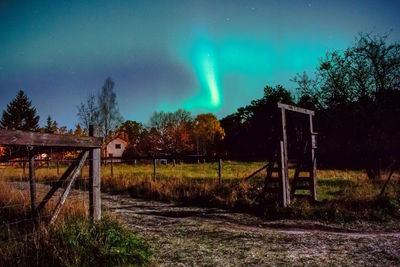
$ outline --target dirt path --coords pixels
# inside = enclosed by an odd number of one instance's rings
[[[302,221],[282,221],[266,222],[256,217],[247,214],[233,213],[218,209],[209,208],[185,207],[157,202],[103,194],[103,206],[124,220],[130,228],[134,232],[149,242],[155,250],[154,266],[255,266],[294,265],[298,266],[309,265],[359,265],[400,266],[400,225],[392,225],[387,229],[382,229],[381,225],[362,224],[344,227],[339,225],[326,225],[318,222]]]
[[[150,243],[154,247],[155,255],[152,265],[157,266],[274,266],[278,265],[301,266],[305,265],[340,266],[400,266],[400,224],[361,224],[345,225],[325,224],[320,222],[295,220],[266,221],[248,214],[235,213],[213,208],[185,207],[177,205],[131,198],[119,195],[112,196],[102,193],[103,209],[114,214],[123,220],[132,231]],[[72,190],[71,197],[76,197],[85,201],[88,199],[87,192]],[[25,183],[9,183],[22,190],[27,190],[29,185]],[[38,183],[38,191],[46,193],[50,187]]]

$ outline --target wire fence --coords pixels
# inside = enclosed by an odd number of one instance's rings
[[[39,160],[35,161],[36,197],[36,201],[32,205],[31,201],[29,179],[29,173],[28,164],[23,160],[0,163],[0,244],[5,246],[11,244],[18,244],[23,246],[23,249],[29,249],[30,244],[22,242],[31,238],[36,238],[39,232],[37,231],[41,226],[46,225],[53,217],[55,208],[59,201],[70,179],[63,181],[59,181],[61,177],[73,160],[63,162],[57,167],[55,162]],[[89,182],[88,167],[88,160],[84,171],[78,176],[70,193],[56,220],[62,221],[73,215],[87,215],[89,208],[89,195],[88,186]],[[50,198],[46,199],[47,195],[51,188],[56,185],[60,186]],[[38,207],[45,201],[46,203],[40,211],[37,209],[33,211],[31,206]],[[0,245],[0,255],[2,250]]]
[[[109,192],[128,189],[137,185],[139,181],[164,182],[163,186],[170,181],[178,181],[182,183],[191,184],[197,183],[207,185],[228,184],[233,181],[238,181],[245,178],[266,164],[267,160],[258,159],[245,161],[245,160],[210,158],[163,158],[149,157],[126,160],[115,158],[103,160],[101,168],[102,186],[102,192]],[[29,176],[29,168],[26,160],[20,159],[12,161],[0,163],[0,242],[20,241],[35,236],[35,231],[39,226],[38,222],[43,223],[49,222],[52,217],[54,210],[69,180],[64,181],[61,186],[51,198],[40,213],[32,213],[30,199]],[[35,164],[35,175],[37,196],[34,207],[40,206],[46,195],[53,186],[60,184],[60,178],[63,174],[74,161],[74,159],[62,160],[56,160],[36,159]],[[89,209],[89,159],[84,165],[74,184],[70,194],[61,210],[59,217],[61,221],[72,214],[87,214]],[[261,181],[265,176],[265,172],[260,172],[253,179]]]

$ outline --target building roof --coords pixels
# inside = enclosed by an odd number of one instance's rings
[[[107,145],[113,141],[116,140],[121,141],[119,142],[124,143],[125,146],[127,146],[129,142],[120,136],[118,136],[110,140],[107,144]]]

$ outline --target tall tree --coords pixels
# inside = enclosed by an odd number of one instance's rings
[[[315,73],[315,78],[311,79],[305,74],[299,75],[293,80],[297,82],[300,95],[300,105],[313,103],[318,110],[316,120],[318,128],[320,149],[319,154],[321,160],[337,166],[358,167],[366,168],[369,178],[374,179],[379,177],[379,167],[399,156],[400,144],[400,127],[397,121],[400,114],[400,109],[398,104],[400,100],[400,43],[388,43],[388,36],[365,34],[360,34],[353,45],[345,50],[329,52],[321,61],[320,65]]]
[[[59,130],[58,125],[59,124],[55,121],[52,122],[51,130],[53,134],[58,134]]]
[[[82,102],[77,108],[78,108],[78,115],[79,121],[83,127],[88,129],[90,124],[91,125],[96,125],[98,124],[99,116],[99,109],[97,104],[95,95],[91,94],[87,96],[86,102]]]
[[[211,112],[206,114],[201,114],[197,115],[194,121],[193,126],[193,131],[196,141],[197,153],[206,154],[215,151],[216,146],[216,142],[217,142],[223,139],[225,135],[225,131],[221,126],[220,122]]]
[[[118,126],[122,123],[122,117],[119,111],[116,95],[114,91],[114,86],[115,84],[109,76],[106,80],[98,97],[98,114],[99,122],[102,128],[103,134],[106,139],[111,133],[111,131],[116,130]]]
[[[150,149],[149,135],[146,129],[143,124],[135,121],[127,120],[120,126],[119,132],[124,134],[128,140],[129,144],[124,153],[123,157],[132,158],[138,156],[143,156],[147,155]]]
[[[151,117],[149,122],[150,132],[150,138],[152,141],[153,149],[160,152],[175,154],[187,153],[193,149],[192,134],[192,118],[190,112],[183,109],[180,109],[174,112],[155,112]]]
[[[46,122],[46,126],[44,130],[45,132],[46,133],[53,133],[52,123],[53,123],[50,114],[47,118]]]
[[[80,125],[78,124],[77,123],[76,128],[74,132],[74,135],[77,136],[83,136],[83,131]]]
[[[36,109],[31,106],[31,102],[22,90],[17,93],[17,95],[7,106],[7,110],[3,111],[2,118],[0,124],[4,127],[11,129],[30,131],[38,131],[39,127],[38,123],[40,117],[36,113]]]

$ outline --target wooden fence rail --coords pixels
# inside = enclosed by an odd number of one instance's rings
[[[29,164],[29,177],[32,215],[36,216],[40,216],[40,212],[53,195],[66,181],[71,176],[70,180],[54,211],[50,223],[54,221],[67,197],[72,186],[78,175],[81,171],[88,156],[89,156],[89,178],[90,182],[89,191],[90,215],[93,220],[97,220],[101,219],[101,205],[100,186],[101,182],[100,165],[100,151],[102,144],[102,140],[99,128],[91,125],[89,128],[89,137],[81,137],[62,135],[48,134],[44,134],[36,132],[28,132],[16,130],[10,130],[0,129],[0,145],[16,147],[26,147],[27,149],[19,149],[17,153],[12,157],[5,158],[8,160],[12,158],[27,156]],[[35,156],[40,153],[49,152],[53,152],[60,148],[64,151],[73,150],[80,150],[84,151],[78,159],[78,161],[74,161],[57,182],[53,186],[39,205],[35,207],[36,199],[35,164]]]

